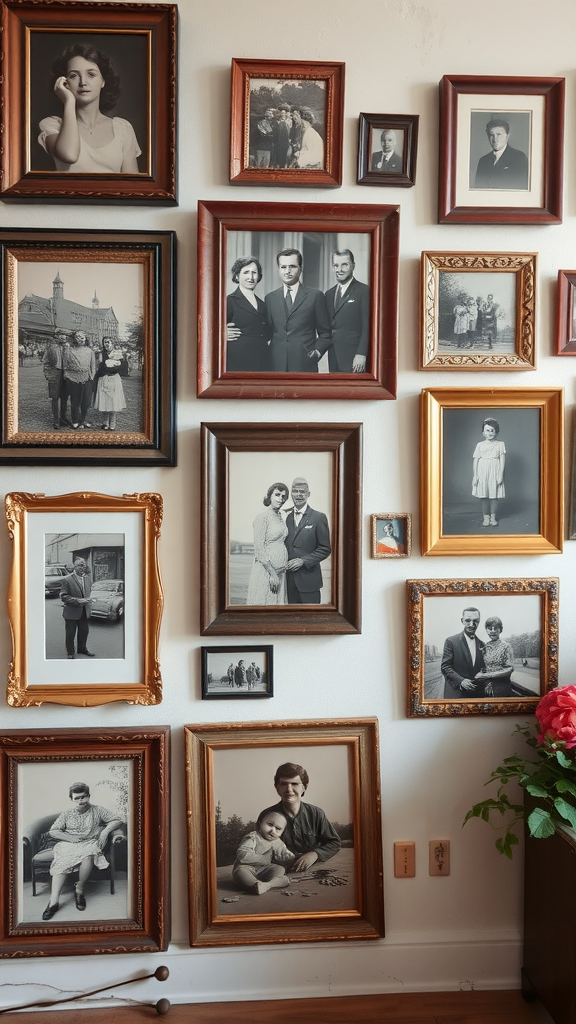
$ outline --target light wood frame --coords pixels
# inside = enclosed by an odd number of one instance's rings
[[[353,720],[303,721],[185,725],[190,917],[190,945],[206,947],[273,943],[377,939],[384,936],[383,875],[380,814],[378,726],[375,718]],[[220,751],[233,749],[258,751],[269,748],[273,774],[276,765],[290,759],[289,752],[294,746],[325,747],[331,745],[347,747],[354,831],[355,909],[347,911],[314,911],[312,902],[306,903],[304,911],[294,912],[290,901],[285,912],[272,914],[218,915],[216,899],[216,880],[214,782],[214,759]],[[270,777],[271,803],[275,803],[273,785]]]
[[[559,581],[555,578],[542,579],[431,579],[406,581],[408,626],[408,717],[421,717],[479,715],[532,714],[542,696],[558,684],[558,631]],[[462,609],[493,596],[515,595],[519,597],[537,595],[541,598],[541,647],[539,660],[541,691],[537,696],[492,697],[452,699],[426,699],[425,694],[425,671],[427,663],[424,640],[425,617],[424,604],[427,598],[457,597]],[[459,623],[457,619],[447,628],[458,634]],[[496,600],[494,610],[489,613],[502,612]]]
[[[421,259],[421,344],[420,369],[467,371],[472,370],[531,370],[536,368],[536,355],[535,332],[537,255],[533,253],[501,253],[423,252]],[[439,350],[440,316],[440,277],[441,273],[479,274],[508,273],[515,275],[515,314],[514,318],[515,342],[513,352],[498,354],[489,347],[487,351],[449,352]]]
[[[162,698],[162,682],[158,657],[158,645],[163,606],[163,596],[157,552],[163,513],[163,499],[158,493],[149,493],[115,496],[87,492],[53,496],[12,491],[5,496],[5,511],[9,536],[13,546],[12,566],[8,591],[8,614],[12,638],[12,660],[8,676],[7,703],[12,707],[27,707],[47,702],[85,707],[91,707],[122,700],[132,704],[151,705],[160,703]],[[134,672],[141,675],[137,682],[119,682],[110,677],[112,661],[103,670],[104,677],[97,682],[81,681],[82,666],[78,660],[73,662],[75,678],[73,682],[51,683],[36,683],[28,677],[31,646],[38,635],[37,631],[33,634],[27,616],[30,563],[28,549],[31,516],[40,516],[48,513],[75,513],[80,517],[88,512],[102,515],[104,524],[106,515],[112,513],[136,513],[142,522],[141,576],[142,582],[142,620],[139,624],[138,665],[134,665]]]
[[[515,388],[511,389],[473,388],[427,388],[421,392],[421,466],[420,473],[421,495],[421,550],[423,555],[541,554],[560,553],[563,548],[563,449],[564,428],[562,388]],[[535,409],[540,411],[540,430],[539,505],[540,531],[534,534],[499,534],[445,535],[442,528],[443,490],[443,411],[454,409],[469,409],[490,410],[499,408],[514,410]]]
[[[557,295],[556,342],[556,355],[563,356],[576,356],[576,340],[574,328],[576,283],[576,270],[558,270]]]

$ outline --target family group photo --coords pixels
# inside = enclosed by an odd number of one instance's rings
[[[319,746],[281,746],[250,749],[220,749],[214,753],[214,817],[216,861],[217,916],[316,912],[354,909],[357,905],[355,882],[353,807],[347,746],[330,744]]]
[[[516,310],[516,273],[509,273],[472,271],[463,273],[442,271],[439,275],[438,292],[438,351],[447,353],[476,352],[500,354],[514,353],[516,344],[515,332]]]
[[[288,168],[325,169],[326,124],[326,83],[320,79],[296,80],[250,77],[249,118],[250,166],[260,168]]]
[[[132,916],[130,826],[133,795],[132,762],[115,760],[78,760],[23,763],[18,768],[18,834],[21,850],[18,855],[18,923],[35,923],[48,922],[78,927],[89,922],[126,919]]]
[[[291,604],[330,604],[332,600],[332,543],[331,534],[333,491],[332,478],[333,466],[330,452],[287,452],[280,453],[230,452],[229,469],[229,600],[229,605],[269,606]],[[285,479],[278,479],[280,472]]]
[[[141,433],[144,428],[143,380],[144,360],[144,271],[141,263],[23,261],[18,262],[18,291],[17,430],[19,434],[55,432],[98,431],[100,440],[105,438],[104,432]]]
[[[371,241],[369,233],[352,232],[261,231],[229,231],[226,236],[227,279],[226,290],[226,372],[351,374],[365,373],[370,353],[370,275]]]
[[[111,534],[50,533],[45,535],[45,660],[123,659],[125,655],[125,628],[124,623],[125,601],[124,585],[125,565],[125,538],[123,534]]]
[[[202,648],[202,688],[203,698],[220,697],[224,698],[254,696],[265,696],[269,697],[273,695],[272,647],[267,646],[262,648],[251,647],[245,648]]]
[[[493,595],[428,596],[424,601],[424,700],[476,700],[533,697],[542,697],[543,690],[540,663],[542,635],[541,602],[538,595],[499,594]]]

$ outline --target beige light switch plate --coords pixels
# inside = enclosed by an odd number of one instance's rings
[[[396,842],[394,845],[394,875],[398,878],[406,878],[415,876],[415,842]]]
[[[429,874],[432,876],[448,876],[450,873],[450,842],[447,840],[434,840],[429,842]]]

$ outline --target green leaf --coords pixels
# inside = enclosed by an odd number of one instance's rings
[[[564,768],[575,770],[576,766],[573,760],[567,757],[562,750],[556,750],[556,759],[560,765]]]
[[[530,783],[525,786],[525,788],[529,794],[535,797],[548,798],[549,794],[547,790],[541,786]]]
[[[576,829],[576,808],[563,799],[559,797],[554,800],[554,804],[558,813],[570,823],[571,827]]]
[[[569,781],[565,779],[560,779],[556,784],[555,789],[560,793],[569,793],[575,797],[576,797],[576,784]]]
[[[552,836],[556,830],[550,812],[540,808],[536,808],[528,817],[527,822],[529,829],[531,835],[536,838],[546,838]]]
[[[499,837],[495,842],[496,847],[500,853],[512,860],[513,856],[512,846],[518,844],[519,840],[513,832],[507,831],[503,837]]]

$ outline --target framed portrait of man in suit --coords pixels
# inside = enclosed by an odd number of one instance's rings
[[[358,157],[357,184],[399,187],[410,187],[415,185],[419,115],[401,115],[360,113],[359,118]]]
[[[409,638],[408,713],[410,717],[431,716],[532,713],[541,697],[558,684],[558,579],[407,580]]]
[[[398,264],[398,206],[289,204],[201,202],[199,206],[198,397],[221,398],[395,399],[396,392],[397,286]]]
[[[361,424],[246,424],[204,423],[202,427],[201,630],[203,635],[322,633],[356,633],[361,631],[360,582],[360,488]]]
[[[562,217],[564,79],[455,75],[445,75],[440,84],[440,132],[439,223],[561,223]]]

